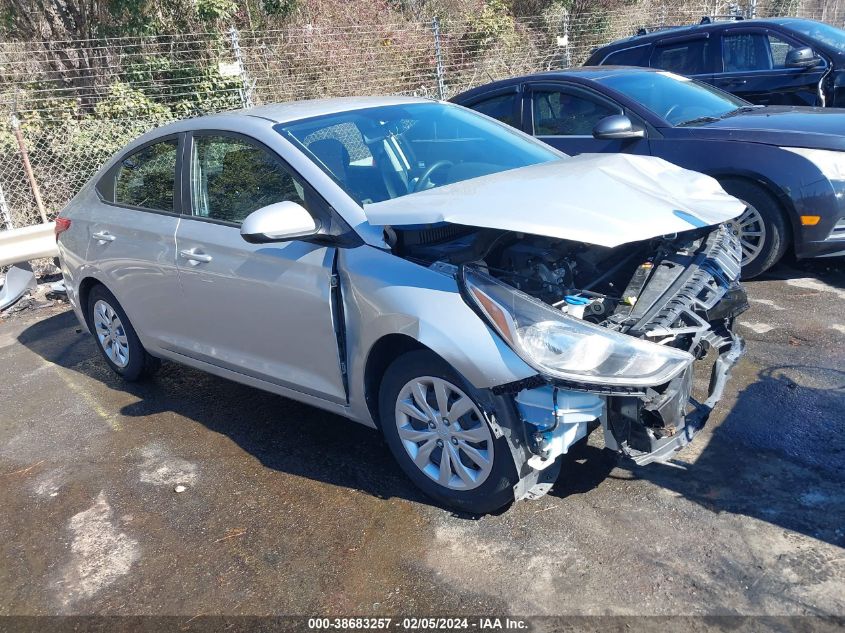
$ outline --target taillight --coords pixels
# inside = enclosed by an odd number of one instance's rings
[[[56,241],[58,241],[60,234],[66,231],[70,228],[71,224],[71,220],[66,218],[59,217],[55,221],[55,227],[54,229]]]

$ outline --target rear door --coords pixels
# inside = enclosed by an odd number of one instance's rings
[[[788,51],[805,46],[787,35],[767,29],[755,28],[729,28],[723,30],[720,38],[721,70],[714,77],[714,85],[754,103],[764,105],[821,105],[818,86],[828,68],[827,61],[813,69],[787,68],[785,62]]]
[[[332,307],[332,284],[335,247],[306,241],[250,245],[240,237],[240,224],[253,211],[272,203],[288,200],[299,203],[319,218],[324,202],[279,156],[253,139],[229,132],[205,131],[188,135],[185,153],[186,197],[190,198],[190,214],[183,218],[176,235],[177,263],[184,294],[179,336],[174,342],[179,353],[245,375],[337,402],[346,401]]]
[[[645,138],[611,140],[593,138],[592,131],[596,124],[604,118],[619,114],[627,114],[635,124],[640,123],[638,119],[619,105],[590,88],[559,82],[544,83],[540,82],[525,85],[523,111],[524,129],[546,143],[568,154],[618,152],[649,155],[649,144]]]
[[[129,152],[101,178],[96,187],[100,202],[94,212],[87,214],[88,236],[87,260],[100,271],[100,278],[119,301],[146,347],[153,350],[172,335],[170,328],[178,316],[178,307],[181,294],[176,266],[175,239],[181,205],[179,167],[183,141],[182,135],[173,135],[157,139]]]

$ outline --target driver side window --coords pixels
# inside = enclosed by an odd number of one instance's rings
[[[235,137],[204,135],[196,135],[193,140],[191,168],[191,187],[193,203],[193,215],[239,225],[251,213],[260,208],[277,202],[290,201],[305,205],[304,188],[277,158],[264,149]]]
[[[621,109],[606,104],[579,93],[562,90],[534,90],[531,97],[534,127],[534,136],[589,136],[598,122],[605,117],[622,113]]]

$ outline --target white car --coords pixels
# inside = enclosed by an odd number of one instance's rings
[[[181,121],[148,133],[122,150],[84,187],[57,219],[57,238],[68,295],[81,323],[93,333],[108,365],[128,381],[148,377],[165,358],[323,408],[380,430],[408,477],[433,498],[467,512],[488,512],[519,499],[543,495],[556,480],[563,452],[600,424],[608,446],[642,463],[670,458],[704,423],[743,344],[730,328],[746,302],[739,280],[739,241],[721,225],[744,210],[710,178],[653,158],[620,155],[568,157],[519,132],[460,106],[412,98],[363,98],[291,103]],[[692,371],[710,348],[717,352],[709,398],[701,404],[690,398]]]

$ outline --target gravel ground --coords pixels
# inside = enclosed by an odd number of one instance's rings
[[[602,450],[598,433],[569,456],[552,494],[482,519],[455,515],[430,503],[403,477],[377,433],[316,409],[169,363],[151,383],[127,386],[114,378],[65,305],[23,311],[0,324],[0,615],[87,614],[125,615],[408,614],[634,615],[811,614],[845,615],[845,277],[841,261],[781,266],[765,279],[747,283],[752,308],[739,319],[749,347],[706,431],[671,464],[635,468]]]

